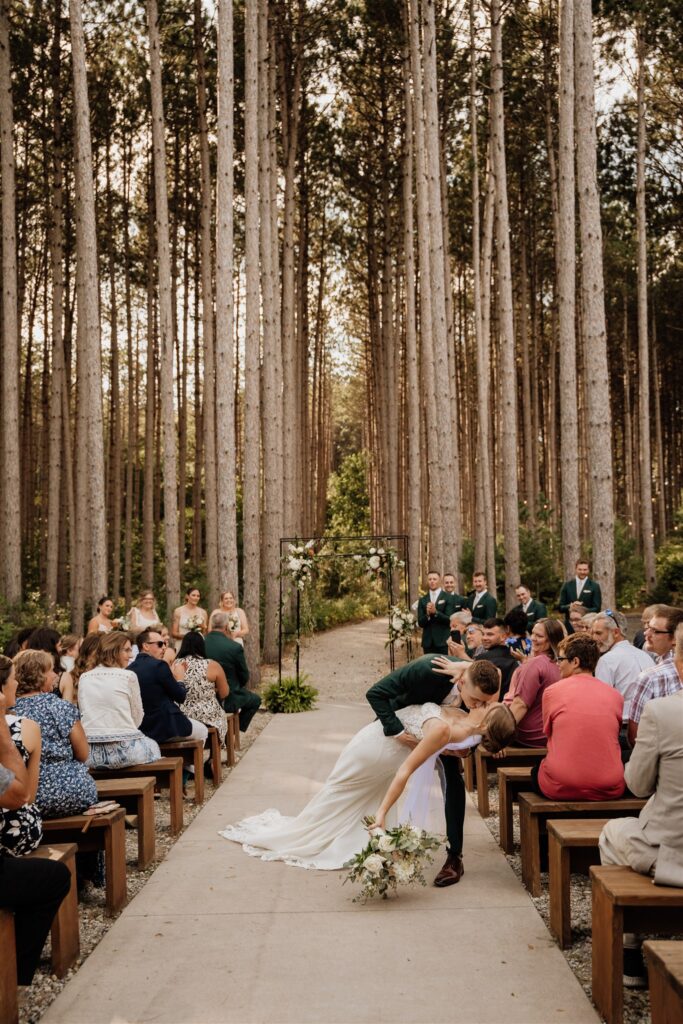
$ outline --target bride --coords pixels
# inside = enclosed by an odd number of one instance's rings
[[[385,827],[387,816],[402,793],[410,777],[421,765],[425,765],[430,779],[434,779],[434,763],[439,752],[447,747],[470,748],[485,736],[487,749],[495,752],[504,746],[514,733],[514,722],[507,708],[497,703],[475,709],[468,714],[456,708],[427,703],[403,708],[395,712],[405,728],[418,742],[408,755],[406,747],[391,736],[385,736],[381,722],[376,720],[362,728],[347,744],[323,787],[296,817],[285,817],[272,808],[229,827],[218,834],[242,845],[245,852],[265,860],[281,860],[293,865],[313,869],[339,869],[367,843],[367,832],[362,823],[363,817],[376,811],[377,825]]]

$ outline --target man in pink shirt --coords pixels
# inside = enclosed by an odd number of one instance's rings
[[[596,679],[594,673],[600,654],[597,642],[584,634],[573,634],[561,643],[557,659],[561,675],[561,679],[542,694],[543,729],[547,738],[548,754],[534,772],[535,788],[543,795],[552,800],[601,800],[616,799],[623,795],[625,786],[619,739],[624,701],[622,694]]]

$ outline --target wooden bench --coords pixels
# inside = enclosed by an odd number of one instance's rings
[[[138,868],[142,870],[155,859],[155,825],[154,796],[155,778],[151,776],[141,776],[136,778],[100,779],[96,781],[99,800],[112,799],[122,804],[128,813],[126,819],[128,823],[131,812],[136,817],[135,825],[138,835]]]
[[[649,876],[640,875],[627,867],[606,865],[590,867],[592,886],[592,999],[607,1024],[623,1024],[623,932],[665,934],[675,934],[680,931],[683,918],[683,888],[655,886]]]
[[[606,801],[551,801],[533,792],[521,792],[518,796],[519,806],[522,880],[532,896],[539,896],[541,892],[540,875],[547,851],[547,829],[546,824],[549,819],[586,818],[612,818],[637,815],[646,802],[632,797]]]
[[[571,944],[571,915],[570,878],[571,872],[587,872],[589,865],[599,863],[599,837],[607,819],[549,820],[547,824],[548,847],[549,897],[550,930],[563,950]]]
[[[217,727],[213,726],[208,726],[208,737],[210,753],[210,761],[213,785],[216,789],[221,784],[222,780],[221,752],[222,746],[219,733]]]
[[[156,788],[161,790],[168,789],[170,801],[170,829],[173,834],[177,834],[183,827],[183,797],[182,774],[183,761],[181,757],[163,757],[147,764],[136,765],[114,770],[106,769],[91,769],[91,774],[96,780],[107,779],[135,778],[149,776],[154,777]]]
[[[227,724],[226,742],[227,756],[227,763],[229,767],[233,767],[236,763],[236,750],[239,749],[239,718],[238,714],[226,712]]]
[[[8,911],[0,909],[0,949],[2,953],[0,957],[0,1021],[4,1024],[18,1024],[18,994],[14,915]]]
[[[163,756],[181,757],[185,765],[194,767],[194,803],[198,805],[202,804],[204,800],[204,761],[203,754],[205,741],[189,739],[177,739],[158,744]]]
[[[533,748],[511,747],[504,748],[502,757],[497,757],[484,751],[479,745],[475,752],[477,797],[479,813],[485,818],[490,814],[489,801],[489,772],[494,774],[499,767],[526,766],[532,766],[538,763],[547,753],[547,748]]]
[[[532,767],[500,767],[497,772],[499,795],[499,844],[505,853],[510,854],[514,851],[513,826],[513,804],[517,799],[520,792],[530,790]]]
[[[51,925],[51,971],[59,978],[63,977],[79,956],[80,947],[78,901],[75,857],[77,850],[76,843],[41,845],[24,859],[45,859],[62,862],[69,869],[71,876],[71,885],[69,891],[63,900]]]
[[[107,914],[114,915],[125,905],[127,894],[125,850],[125,812],[122,806],[104,814],[91,816],[77,815],[63,818],[43,820],[43,835],[47,843],[75,843],[79,851],[105,851],[105,888]],[[88,824],[87,831],[83,831]]]
[[[648,968],[651,1018],[652,1024],[679,1024],[683,1019],[683,941],[645,941],[643,948]]]

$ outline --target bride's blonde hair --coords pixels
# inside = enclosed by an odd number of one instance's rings
[[[505,747],[514,737],[516,730],[516,721],[509,707],[505,704],[495,703],[488,712],[482,724],[482,730],[484,737],[481,745],[487,753],[495,754]]]

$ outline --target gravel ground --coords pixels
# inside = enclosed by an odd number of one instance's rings
[[[50,973],[50,945],[49,940],[43,952],[41,963],[30,988],[23,990],[19,1020],[20,1024],[35,1024],[106,933],[115,919],[104,915],[104,890],[89,886],[79,897],[80,941],[81,951],[77,962],[64,978],[58,979]],[[137,867],[137,832],[130,829],[126,833],[126,850],[128,895],[131,900],[142,888],[179,837],[170,833],[170,807],[168,797],[162,794],[155,802],[156,846],[157,860],[142,872]],[[272,717],[268,712],[259,712],[253,720],[246,735],[241,736],[241,750],[237,752],[237,764]],[[184,805],[184,830],[194,819],[201,809],[192,800],[193,787],[190,782]],[[207,779],[205,804],[215,792],[211,781]],[[233,770],[223,765],[223,781]]]
[[[562,953],[587,994],[591,998],[591,953],[592,949],[591,934],[591,883],[587,876],[571,874],[572,945]],[[648,994],[647,990],[624,989],[624,1024],[650,1024],[651,1019]],[[498,788],[496,784],[490,784],[489,789],[491,814],[485,821],[494,838],[499,842]],[[548,875],[544,872],[541,876],[544,891],[540,897],[530,897],[545,923],[549,928]],[[521,883],[521,859],[518,852],[506,857]],[[515,808],[514,817],[514,843],[519,847],[519,818]]]

